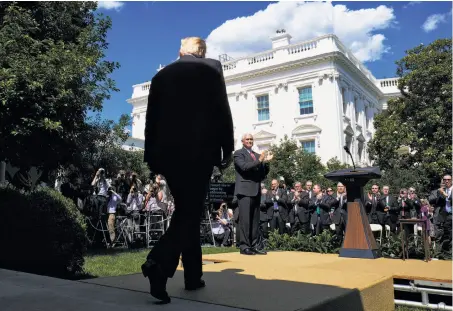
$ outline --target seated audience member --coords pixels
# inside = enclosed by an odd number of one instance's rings
[[[221,246],[223,247],[228,246],[229,240],[231,236],[231,219],[233,215],[231,211],[227,209],[226,203],[222,203],[219,209],[215,214],[216,219],[212,223],[212,228],[215,240],[217,241],[221,241]]]

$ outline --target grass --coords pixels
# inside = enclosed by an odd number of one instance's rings
[[[413,307],[403,306],[395,306],[395,311],[426,311],[426,309],[417,308]]]
[[[141,272],[141,266],[145,260],[150,249],[129,250],[129,249],[111,249],[109,250],[104,250],[88,255],[85,259],[84,270],[86,277],[103,277],[116,276],[139,273]],[[234,252],[239,251],[234,247],[221,248],[219,247],[207,247],[202,249],[203,255]]]

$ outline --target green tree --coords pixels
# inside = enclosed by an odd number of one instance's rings
[[[325,169],[324,174],[330,172],[343,169],[349,168],[351,167],[349,164],[343,163],[336,157],[332,158],[327,161]],[[321,182],[322,185],[326,187],[331,187],[336,188],[337,182],[330,180],[327,179],[323,177],[323,179]]]
[[[235,172],[234,163],[232,162],[228,167],[223,170],[222,169],[222,174],[221,181],[227,183],[234,183],[235,181]]]
[[[320,183],[323,179],[322,174],[324,170],[324,167],[321,162],[319,157],[314,154],[308,153],[297,146],[297,142],[285,136],[279,143],[278,145],[272,145],[270,151],[275,155],[271,163],[267,183],[270,183],[271,179],[276,179],[281,176],[285,178],[285,182],[288,187],[292,187],[295,181],[302,181],[311,180],[315,183]]]
[[[383,170],[390,172],[397,169],[408,172],[412,170],[414,175],[420,174],[429,179],[431,186],[437,186],[439,176],[451,170],[452,156],[452,134],[451,130],[452,110],[452,39],[439,39],[427,46],[421,45],[406,52],[406,56],[397,62],[397,74],[400,78],[398,85],[402,96],[388,102],[388,110],[376,116],[374,124],[377,132],[369,145],[370,155]],[[418,179],[418,185],[429,185],[426,181]]]
[[[34,166],[46,170],[70,163],[80,150],[80,138],[85,130],[90,129],[85,120],[88,111],[100,111],[104,100],[109,98],[112,91],[117,91],[114,82],[108,76],[119,66],[118,63],[105,60],[105,51],[108,46],[106,35],[111,25],[110,19],[94,13],[97,6],[97,2],[4,2],[0,3],[0,121],[0,160],[5,160],[17,167],[29,167]]]
[[[102,120],[98,114],[96,117],[88,119],[88,121],[85,125],[86,127],[80,136],[78,141],[80,145],[81,152],[74,157],[71,162],[71,171],[77,171],[85,181],[91,179],[100,167],[104,168],[108,176],[114,177],[118,174],[119,170],[133,171],[137,173],[139,178],[143,181],[149,177],[149,170],[143,159],[143,151],[124,150],[122,146],[130,135],[125,131],[126,127],[130,125],[131,120],[128,115],[122,115],[117,123],[111,120]]]

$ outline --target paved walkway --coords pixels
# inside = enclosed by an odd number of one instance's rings
[[[172,298],[172,303],[167,305],[156,305],[154,300],[149,294],[141,292],[73,281],[64,280],[19,272],[0,269],[0,310],[5,311],[70,311],[74,310],[93,311],[156,311],[174,311],[178,310],[191,311],[236,311],[241,309],[226,307],[212,304]]]

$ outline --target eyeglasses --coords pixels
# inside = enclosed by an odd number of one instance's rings
[[[451,178],[447,179],[444,178],[443,181],[451,181],[452,179]]]
[[[327,189],[328,192],[332,192],[334,190],[330,189]]]

